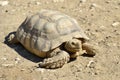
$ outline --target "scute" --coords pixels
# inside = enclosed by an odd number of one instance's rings
[[[42,33],[44,33],[46,37],[46,39],[51,40],[56,38],[60,35],[59,34],[55,27],[57,25],[54,23],[47,22],[44,26],[41,32],[41,36],[42,38]],[[44,36],[43,38],[45,38]]]
[[[17,32],[17,38],[23,45],[25,47],[31,52],[36,54],[39,55],[40,53],[49,51],[57,47],[62,44],[62,43],[71,39],[74,37],[78,38],[89,39],[84,33],[82,29],[79,26],[76,20],[68,16],[57,11],[47,10],[41,10],[40,12],[30,17],[27,17],[26,19],[21,25],[18,29]]]

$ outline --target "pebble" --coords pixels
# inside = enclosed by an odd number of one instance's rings
[[[90,7],[97,7],[98,5],[94,3],[90,5],[92,6]]]
[[[21,69],[21,71],[25,71],[25,69]]]
[[[51,70],[49,69],[46,71],[51,72],[56,72],[56,70]]]
[[[93,3],[92,3],[90,7],[90,9],[99,8],[97,9],[103,10],[105,9],[101,6],[97,4]]]
[[[99,26],[99,28],[94,31],[97,32],[101,32],[106,30],[107,28],[104,26]]]
[[[8,5],[9,1],[0,1],[0,6],[4,6]]]
[[[120,25],[120,22],[115,22],[111,25],[114,27],[118,27],[116,26]]]
[[[85,3],[87,1],[85,0],[80,0],[81,3]]]
[[[18,64],[19,63],[21,59],[17,57],[16,59],[15,57],[15,63]]]
[[[7,67],[10,68],[14,66],[14,64],[2,64],[3,67]]]
[[[3,57],[0,59],[6,61],[8,59],[4,57]]]
[[[54,3],[60,2],[64,2],[64,0],[53,0]]]
[[[39,2],[34,3],[37,5],[38,5],[42,4]]]
[[[106,30],[106,27],[102,25],[101,27],[100,25],[100,29],[104,30],[105,28]]]
[[[15,61],[20,61],[21,59],[17,57],[16,59],[15,57]]]
[[[38,71],[42,73],[46,70],[41,68],[36,68],[35,71]]]
[[[90,63],[87,64],[87,67],[92,68],[96,67],[95,66],[94,64],[96,63],[92,60],[88,62]]]
[[[109,4],[111,2],[109,1],[105,1],[105,3]]]

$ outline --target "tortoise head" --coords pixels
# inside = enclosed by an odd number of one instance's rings
[[[72,54],[70,55],[74,57],[70,57],[72,58],[76,58],[78,56],[78,52],[82,49],[82,44],[81,40],[76,39],[72,39],[68,41],[65,43],[65,49]]]

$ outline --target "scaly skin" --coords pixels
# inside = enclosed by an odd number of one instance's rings
[[[82,49],[86,51],[86,55],[87,54],[91,56],[95,56],[97,52],[98,54],[99,50],[97,47],[98,46],[94,46],[91,44],[87,43],[83,43],[82,45]]]
[[[58,51],[60,52],[56,53],[57,54],[49,58],[45,59],[44,60],[44,61],[39,63],[40,68],[41,67],[50,68],[52,69],[55,68],[59,68],[63,66],[65,64],[70,60],[70,57],[68,53],[64,51]],[[48,54],[53,54],[54,52],[50,53]]]

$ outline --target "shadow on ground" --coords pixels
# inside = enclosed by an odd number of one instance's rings
[[[15,32],[12,32],[8,34],[5,38],[4,43],[13,49],[21,56],[31,61],[36,63],[42,61],[43,59],[27,51],[20,43],[14,44],[10,44],[9,42],[9,38],[11,34],[15,34]]]

